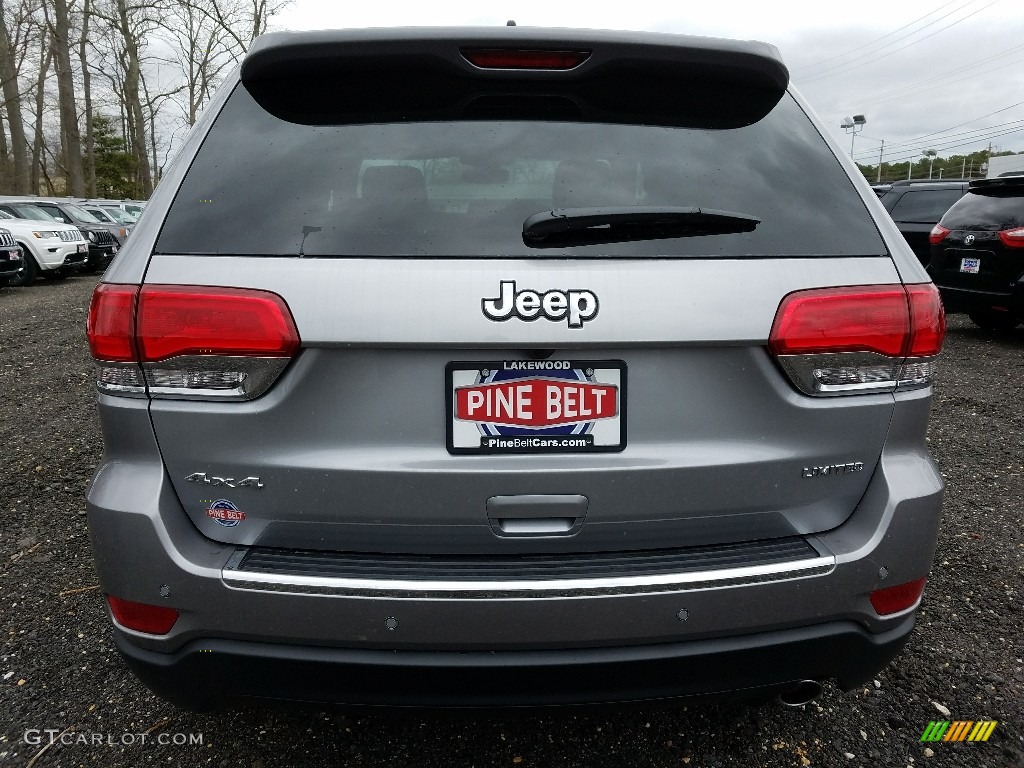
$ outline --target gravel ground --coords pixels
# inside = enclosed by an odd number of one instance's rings
[[[959,315],[951,318],[929,440],[948,482],[942,538],[915,635],[900,660],[863,689],[844,694],[829,686],[819,702],[800,709],[728,706],[559,712],[541,717],[365,716],[313,708],[253,707],[206,716],[181,712],[155,698],[129,674],[112,645],[91,559],[82,496],[101,449],[90,363],[84,339],[85,312],[95,279],[82,278],[0,291],[0,629],[0,764],[34,766],[342,766],[684,766],[1024,766],[1024,613],[1021,608],[1024,567],[1024,407],[1024,328],[1003,337],[982,333]],[[920,744],[922,730],[931,719],[999,720],[989,742]],[[50,729],[77,743],[25,743],[27,729]],[[175,734],[202,739],[202,744],[173,745]]]

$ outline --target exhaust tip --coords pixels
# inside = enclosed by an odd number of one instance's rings
[[[782,704],[788,707],[800,707],[805,705],[818,698],[822,692],[822,687],[819,682],[812,680],[804,680],[795,684],[781,694],[780,693],[779,699]]]

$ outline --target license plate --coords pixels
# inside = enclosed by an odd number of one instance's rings
[[[77,253],[88,253],[88,243],[80,243],[77,247]]]
[[[980,270],[980,259],[976,258],[970,258],[966,257],[961,259],[960,272],[975,274],[978,274]]]
[[[450,453],[472,454],[617,452],[625,448],[626,365],[621,361],[543,360],[538,361],[450,362],[446,369],[447,415],[447,447]]]
[[[20,253],[17,251],[8,251],[8,258],[13,261],[20,259]]]

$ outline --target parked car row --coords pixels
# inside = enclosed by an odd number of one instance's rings
[[[930,259],[929,233],[949,207],[967,192],[969,179],[951,179],[947,180],[901,180],[888,185],[886,190],[879,196],[881,202],[922,264],[928,266]]]
[[[996,178],[898,181],[875,191],[905,239],[938,286],[948,312],[964,312],[980,327],[992,330],[1012,330],[1024,320],[1024,174]]]
[[[124,244],[136,219],[134,212],[122,206],[129,205],[140,213],[142,206],[131,201],[77,201],[67,198],[13,197],[0,197],[0,228],[5,234],[0,235],[0,285],[25,286],[39,278],[61,280],[76,271],[99,272],[107,267]]]
[[[1024,321],[1024,175],[973,180],[967,192],[945,212],[930,234],[931,254],[929,271],[941,294],[948,311],[966,312],[974,323],[986,329],[1011,330]]]

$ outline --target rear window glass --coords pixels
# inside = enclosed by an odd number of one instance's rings
[[[942,216],[963,194],[962,189],[911,189],[904,193],[896,202],[891,211],[892,218],[897,221],[931,223],[937,222]]]
[[[246,89],[238,85],[218,117],[179,189],[156,245],[158,253],[339,256],[738,256],[812,256],[885,254],[884,243],[848,177],[801,109],[787,94],[766,118],[747,127],[716,130],[621,124],[505,119],[335,125],[300,125],[275,117],[256,104]],[[554,209],[596,206],[674,206],[713,209],[757,217],[761,221],[753,232],[649,239],[537,249],[523,243],[523,221],[533,214]]]
[[[971,229],[986,231],[997,231],[1024,226],[1024,186],[1012,192],[981,194],[971,191],[946,213],[941,222],[947,228],[952,230]]]

